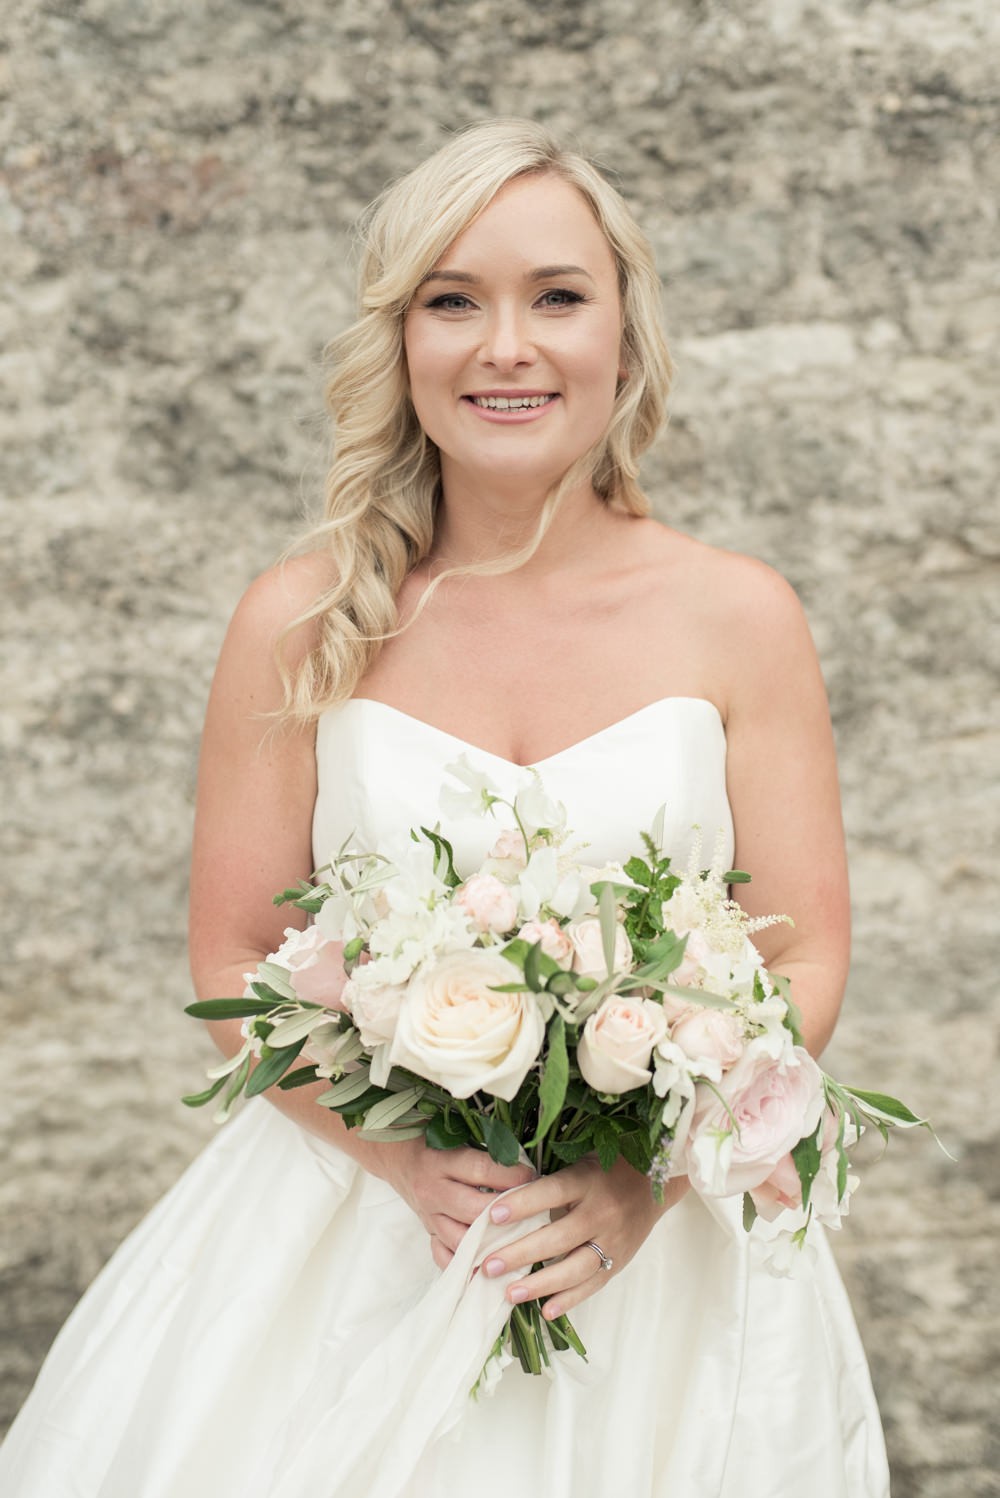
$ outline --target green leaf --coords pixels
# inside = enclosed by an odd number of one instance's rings
[[[577,980],[575,975],[567,971],[561,971],[552,975],[548,980],[545,986],[547,992],[559,998],[566,998],[577,991]]]
[[[814,1134],[803,1139],[790,1151],[799,1176],[802,1193],[802,1208],[808,1208],[812,1185],[820,1168],[821,1158],[820,1140],[823,1129],[823,1119]]]
[[[255,979],[249,985],[253,993],[260,999],[270,1003],[270,1007],[286,1006],[291,1002],[298,1002],[293,993],[289,995],[279,991],[263,981]]]
[[[520,1148],[517,1138],[507,1126],[495,1114],[481,1114],[484,1131],[484,1142],[491,1157],[496,1163],[506,1166],[517,1164],[520,1158]]]
[[[337,1015],[316,1006],[309,1006],[279,1022],[268,1036],[268,1044],[276,1049],[281,1049],[307,1037],[318,1025],[335,1022]]]
[[[750,1231],[758,1215],[754,1202],[749,1192],[743,1193],[742,1215],[743,1227],[746,1232]]]
[[[388,1129],[405,1114],[411,1111],[420,1098],[422,1089],[412,1087],[392,1095],[376,1104],[365,1117],[363,1131],[366,1135],[370,1131]],[[420,1132],[424,1132],[422,1124]]]
[[[723,884],[745,884],[751,882],[751,874],[741,870],[731,869],[721,875]]]
[[[561,1338],[565,1346],[575,1351],[583,1360],[587,1362],[587,1354],[586,1349],[574,1327],[566,1315],[562,1315],[546,1323],[554,1345],[558,1346],[556,1336]]]
[[[542,954],[542,946],[540,940],[529,947],[524,963],[524,978],[529,988],[534,992],[540,992],[542,985],[540,958]]]
[[[549,1145],[549,1149],[553,1157],[565,1164],[573,1164],[590,1151],[593,1146],[589,1132],[570,1140],[557,1141]]]
[[[290,1067],[297,1057],[305,1044],[305,1036],[294,1044],[274,1050],[267,1058],[260,1061],[250,1077],[246,1089],[247,1097],[257,1096],[279,1080]]]
[[[462,882],[455,868],[452,844],[438,832],[421,826],[420,831],[433,845],[436,857],[436,866],[435,871],[442,880],[452,888],[457,887]]]
[[[924,1125],[928,1121],[918,1117],[898,1099],[882,1093],[865,1091],[846,1086],[845,1091],[860,1103],[865,1112],[871,1111],[903,1127],[908,1127]]]
[[[304,1066],[284,1075],[277,1084],[281,1090],[291,1090],[317,1081],[316,1066],[312,1065]]]
[[[185,1007],[185,1013],[201,1019],[224,1019],[268,1014],[275,1008],[275,1002],[286,1002],[279,999],[273,1002],[264,1001],[254,998],[220,998],[195,1002]]]
[[[429,1121],[426,1131],[426,1141],[429,1147],[440,1150],[447,1150],[470,1145],[473,1141],[471,1132],[461,1116],[453,1114],[449,1116],[442,1111]]]
[[[614,971],[614,964],[617,933],[617,912],[614,891],[609,882],[601,885],[598,908],[602,940],[603,952],[608,976]]]
[[[368,1067],[360,1067],[357,1071],[349,1073],[326,1092],[320,1095],[316,1100],[320,1105],[338,1109],[343,1104],[358,1098],[371,1086]]]
[[[372,1142],[396,1143],[423,1136],[426,1131],[423,1122],[372,1130],[363,1125],[358,1132],[360,1137]]]
[[[646,1130],[638,1130],[620,1135],[618,1143],[620,1151],[630,1166],[643,1175],[648,1173],[654,1154],[654,1146],[648,1141]]]
[[[256,978],[287,1000],[295,1001],[297,997],[294,988],[291,983],[289,969],[280,964],[265,961],[258,964],[256,971]]]
[[[602,1170],[609,1171],[615,1163],[619,1155],[619,1133],[609,1118],[598,1117],[594,1120],[593,1131],[593,1138]]]
[[[197,1094],[183,1096],[180,1102],[189,1107],[196,1107],[203,1106],[217,1095],[228,1079],[228,1073],[224,1073],[215,1080],[209,1088]]]
[[[650,868],[643,860],[637,857],[631,857],[624,866],[624,873],[634,884],[644,887],[649,887],[653,878]]]
[[[542,1140],[559,1118],[564,1105],[569,1078],[569,1062],[566,1044],[565,1025],[562,1016],[556,1013],[548,1025],[547,1038],[548,1049],[539,1087],[540,1116],[536,1135],[528,1147],[533,1148]]]

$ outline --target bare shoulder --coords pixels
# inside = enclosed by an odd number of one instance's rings
[[[309,611],[336,579],[331,560],[319,553],[309,553],[279,562],[256,578],[246,590],[234,614],[230,632],[250,644],[260,644],[267,640],[275,643],[288,628]],[[315,632],[305,623],[300,648],[308,649]]]
[[[663,629],[675,640],[683,639],[714,700],[728,708],[737,699],[777,674],[795,677],[818,674],[815,650],[802,604],[792,586],[775,568],[756,558],[708,544],[654,521],[641,537],[650,574],[648,594],[658,598]]]

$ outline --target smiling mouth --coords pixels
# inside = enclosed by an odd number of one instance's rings
[[[536,408],[550,403],[557,398],[555,393],[517,397],[489,396],[471,396],[465,397],[473,404],[483,409],[516,411]]]

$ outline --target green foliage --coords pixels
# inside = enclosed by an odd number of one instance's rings
[[[186,1095],[181,1098],[182,1103],[190,1108],[204,1106],[218,1094],[228,1079],[228,1074],[223,1074],[214,1081],[211,1086],[198,1094]]]
[[[561,1015],[555,1014],[548,1027],[548,1053],[539,1084],[540,1116],[537,1131],[528,1148],[534,1148],[543,1139],[561,1115],[569,1082],[569,1061],[566,1043],[565,1023]]]
[[[246,1097],[252,1097],[262,1093],[281,1078],[299,1055],[305,1043],[305,1036],[291,1045],[273,1050],[266,1058],[260,1061],[250,1077],[246,1087]]]
[[[463,882],[455,869],[453,849],[451,843],[437,831],[421,826],[420,833],[433,845],[435,853],[435,871],[440,879],[451,888],[457,887]]]
[[[820,1142],[822,1137],[824,1122],[822,1117],[815,1133],[801,1140],[791,1151],[801,1185],[803,1209],[808,1207],[812,1186],[820,1167],[821,1159],[821,1149]]]
[[[195,1002],[186,1006],[184,1012],[194,1017],[206,1020],[216,1020],[269,1014],[275,1006],[275,1001],[267,1001],[256,998],[220,998]]]
[[[447,1150],[471,1145],[474,1141],[472,1133],[464,1119],[449,1110],[444,1110],[431,1119],[426,1128],[426,1142],[432,1149]]]
[[[485,1114],[482,1118],[484,1141],[491,1157],[496,1163],[506,1166],[517,1164],[520,1158],[520,1149],[518,1140],[509,1127],[497,1115]]]

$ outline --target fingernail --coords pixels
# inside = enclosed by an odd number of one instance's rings
[[[511,1214],[508,1206],[500,1204],[490,1208],[490,1214],[491,1220],[495,1223],[503,1223],[507,1221]]]
[[[558,1305],[548,1302],[543,1309],[543,1316],[550,1321],[558,1318],[562,1313],[562,1308]]]
[[[518,1303],[524,1301],[528,1295],[527,1289],[519,1286],[514,1288],[509,1291],[509,1300],[514,1303]]]
[[[506,1267],[502,1259],[496,1258],[491,1258],[486,1261],[483,1267],[487,1276],[492,1277],[496,1277],[504,1273]]]

